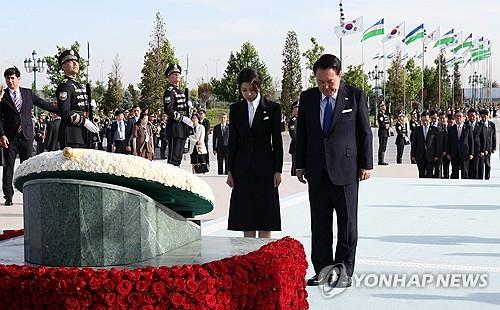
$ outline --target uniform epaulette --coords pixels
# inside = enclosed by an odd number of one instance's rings
[[[167,88],[168,91],[172,91],[174,89],[174,85],[173,87],[172,85]]]
[[[67,83],[68,79],[69,78],[64,78],[61,83]]]

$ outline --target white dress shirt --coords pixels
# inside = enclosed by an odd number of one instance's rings
[[[261,97],[260,93],[258,93],[257,97],[252,101],[247,101],[248,105],[249,124],[250,126],[251,127],[253,123],[254,116],[260,101]]]

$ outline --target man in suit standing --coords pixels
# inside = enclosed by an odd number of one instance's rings
[[[56,106],[44,101],[37,96],[29,89],[19,87],[20,81],[20,72],[16,67],[12,67],[5,70],[4,75],[8,89],[4,91],[3,86],[0,95],[0,142],[3,147],[5,162],[3,169],[2,187],[6,206],[13,206],[12,199],[14,192],[12,182],[14,168],[16,156],[19,154],[21,163],[31,157],[34,138],[34,131],[32,117],[32,109],[34,105],[46,110],[55,112],[57,110]]]
[[[478,178],[482,179],[484,175],[484,179],[486,180],[490,179],[491,163],[491,156],[496,150],[496,126],[494,122],[489,121],[489,115],[488,110],[480,110],[480,117],[483,124],[483,129],[485,133],[485,137],[484,156],[480,157],[479,172]]]
[[[291,174],[292,176],[296,176],[296,127],[297,123],[298,107],[299,103],[300,102],[296,101],[292,103],[291,107],[292,111],[292,115],[288,123],[288,127],[289,133],[291,139],[289,147],[289,151],[288,151],[291,156],[292,163],[291,170]]]
[[[471,129],[473,139],[474,147],[473,158],[469,162],[468,179],[477,179],[478,177],[479,163],[482,152],[484,156],[485,133],[484,133],[482,123],[478,121],[478,117],[475,109],[472,108],[468,110],[468,120],[466,123]]]
[[[323,273],[335,264],[335,271],[338,275],[337,280],[330,284],[337,287],[351,287],[358,235],[357,224],[358,191],[359,181],[368,179],[373,166],[372,137],[365,94],[360,89],[344,84],[341,80],[341,62],[335,55],[325,54],[316,61],[313,67],[318,86],[302,92],[300,98],[296,134],[296,173],[299,181],[305,184],[307,178],[311,216],[312,244],[311,256],[316,275],[307,281],[307,285],[314,286],[330,280],[330,275],[326,278],[322,277]],[[335,259],[332,252],[333,236],[332,227],[334,209],[337,214],[338,232]]]
[[[430,126],[430,112],[424,111],[421,115],[421,119],[422,125],[417,127],[413,136],[413,140],[411,144],[411,160],[417,163],[419,174],[419,178],[432,178],[435,164],[439,159],[441,153],[440,148],[440,140],[441,136],[438,132],[438,129],[434,126]]]
[[[134,125],[138,122],[141,112],[141,108],[137,105],[132,107],[131,112],[129,119],[125,120],[127,122],[126,129],[126,140],[125,153],[127,154],[131,154],[135,151],[132,148],[132,141],[131,136]]]
[[[452,167],[451,179],[458,179],[459,170],[461,170],[461,178],[465,179],[469,178],[469,161],[473,159],[474,149],[474,141],[472,135],[471,128],[464,123],[464,117],[462,112],[458,111],[455,114],[455,120],[456,124],[449,128],[447,139],[447,158],[451,161]]]
[[[227,175],[227,165],[229,138],[229,128],[227,122],[227,113],[223,112],[220,117],[220,123],[214,127],[213,134],[213,153],[217,156],[218,168],[218,174],[220,175],[224,174]]]
[[[130,125],[129,121],[124,119],[124,112],[118,109],[115,113],[115,122],[111,125],[111,129],[110,136],[113,142],[112,151],[116,153],[125,154],[129,152],[127,150],[128,142],[130,139],[131,130],[129,129]]]
[[[47,133],[45,147],[46,150],[51,151],[59,150],[60,148],[58,139],[59,125],[60,127],[61,118],[60,116],[54,113],[50,113],[50,120],[47,124]]]

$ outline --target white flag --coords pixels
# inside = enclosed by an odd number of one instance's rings
[[[403,22],[401,23],[389,31],[387,35],[383,38],[382,42],[384,43],[395,38],[401,37],[405,35],[405,22]]]
[[[430,43],[435,41],[439,39],[440,35],[440,29],[439,27],[433,31],[425,36],[424,39],[424,45],[426,46]]]
[[[363,29],[363,18],[362,16],[352,21],[345,22],[339,26],[335,26],[335,31],[336,35],[340,38],[349,35],[358,33],[362,33]]]

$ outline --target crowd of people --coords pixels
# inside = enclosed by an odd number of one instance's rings
[[[389,137],[394,135],[393,126],[395,130],[395,143],[397,147],[396,163],[401,164],[405,146],[409,145],[411,163],[417,165],[419,178],[431,178],[458,179],[460,174],[461,179],[489,179],[491,168],[491,156],[496,150],[496,126],[489,118],[496,116],[496,107],[475,109],[468,107],[461,109],[442,111],[431,110],[420,113],[415,109],[411,114],[411,118],[408,122],[404,113],[398,113],[396,124],[392,126],[391,117],[386,112],[386,105],[382,100],[378,106],[379,111],[377,116],[379,143],[378,165],[389,165],[383,160]]]

